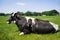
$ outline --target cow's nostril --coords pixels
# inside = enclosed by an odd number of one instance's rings
[[[16,23],[16,21],[12,21],[15,23]]]

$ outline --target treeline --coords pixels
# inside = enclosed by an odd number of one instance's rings
[[[28,11],[24,13],[22,12],[17,11],[19,12],[15,12],[21,15],[28,16],[54,16],[59,15],[59,12],[56,10],[50,10],[50,11],[38,12],[34,12]],[[0,16],[4,16],[11,15],[11,12],[10,14],[0,13]]]
[[[6,16],[11,15],[11,14],[0,13],[0,16]]]

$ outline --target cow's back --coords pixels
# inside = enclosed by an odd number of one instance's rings
[[[36,22],[32,27],[33,32],[42,33],[49,33],[53,31],[54,29],[52,25],[48,22],[46,21],[41,21],[40,20],[36,21]]]

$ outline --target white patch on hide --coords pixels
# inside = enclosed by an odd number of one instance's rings
[[[35,24],[35,18],[29,17],[25,17],[28,23],[29,18],[30,19],[31,19],[33,24]]]
[[[24,35],[24,32],[22,32],[18,35]]]
[[[54,30],[58,31],[58,25],[51,22],[48,22],[56,29]]]

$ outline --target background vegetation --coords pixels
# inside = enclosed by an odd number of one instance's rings
[[[25,12],[21,12],[17,11],[16,13],[21,14],[19,15],[31,16],[55,16],[59,15],[59,12],[56,10],[50,10],[50,11],[38,12],[34,12],[28,11],[24,13]],[[9,13],[0,13],[0,16],[4,16],[9,15],[12,13],[7,14]]]
[[[0,40],[60,40],[60,32],[59,32],[52,34],[53,33],[47,34],[39,34],[33,33],[25,35],[20,36],[19,33],[21,32],[19,32],[17,27],[14,23],[10,24],[7,24],[6,21],[10,16],[0,16]],[[30,16],[32,17],[45,20],[48,20],[59,25],[59,31],[60,29],[60,16]]]
[[[20,32],[19,33],[18,28],[14,23],[10,24],[7,24],[6,22],[8,18],[9,20],[9,18],[11,14],[12,13],[0,13],[0,40],[60,40],[60,32],[59,32],[52,34],[53,33],[47,34],[39,34],[33,33],[25,35],[20,36],[19,34]],[[59,14],[60,13],[56,10],[49,10],[51,11],[38,12],[34,12],[28,11],[24,13],[25,12],[19,12],[19,11],[15,13],[17,13],[24,16],[28,16],[40,19],[47,20],[48,20],[59,25],[59,31],[60,29],[60,16],[58,16]]]

